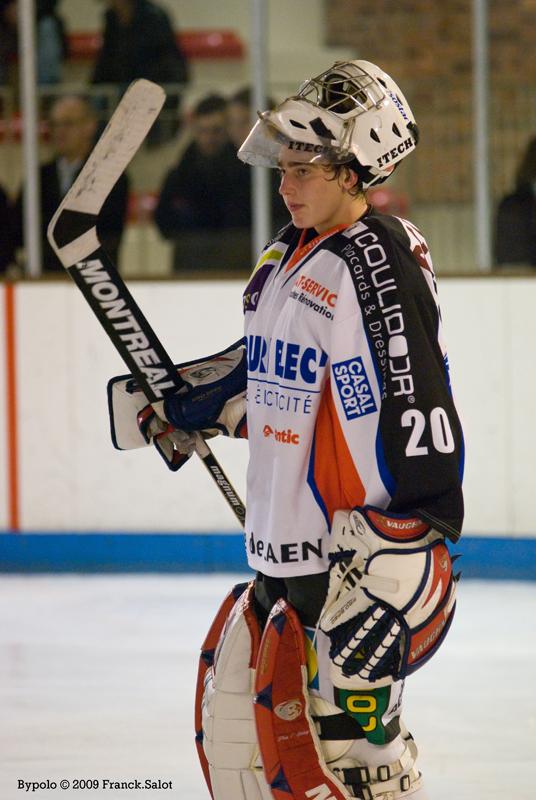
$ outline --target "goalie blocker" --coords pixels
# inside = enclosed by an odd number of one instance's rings
[[[201,431],[206,439],[221,434],[236,438],[247,438],[245,387],[246,383],[246,354],[244,341],[240,340],[217,354],[175,365],[183,388],[177,393],[167,397],[165,401],[149,403],[146,395],[132,375],[120,375],[109,380],[107,389],[111,436],[114,447],[120,450],[139,448],[153,444],[170,469],[176,471],[185,463],[195,450],[196,440],[193,431]]]

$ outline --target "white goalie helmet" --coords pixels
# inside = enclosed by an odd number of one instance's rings
[[[405,97],[393,79],[374,64],[363,60],[336,62],[331,68],[304,83],[296,95],[288,98],[272,110],[259,113],[259,118],[238,152],[238,158],[253,166],[278,167],[282,147],[298,152],[300,161],[340,164],[354,162],[351,166],[356,167],[363,188],[383,182],[416,146],[418,141],[418,129],[412,112]]]

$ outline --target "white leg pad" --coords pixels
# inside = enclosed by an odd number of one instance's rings
[[[260,630],[252,608],[253,594],[251,586],[240,598],[232,610],[217,647],[213,665],[206,671],[202,709],[203,747],[208,763],[213,796],[214,800],[274,800],[264,776],[258,748],[253,705],[255,673],[255,666],[260,640]]]

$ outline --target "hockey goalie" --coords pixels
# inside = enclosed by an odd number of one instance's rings
[[[245,338],[219,354],[178,366],[185,385],[152,405],[125,377],[110,384],[114,439],[120,448],[153,443],[171,468],[178,469],[195,450],[196,436],[224,435],[249,439],[245,543],[254,579],[230,590],[203,643],[197,687],[195,742],[212,800],[424,800],[426,795],[415,742],[402,720],[405,680],[432,657],[444,640],[455,612],[456,583],[449,546],[460,537],[462,522],[463,437],[453,398],[434,271],[426,241],[411,221],[378,213],[367,202],[367,188],[387,180],[418,144],[418,127],[405,97],[391,77],[369,61],[340,62],[302,85],[296,94],[260,116],[237,154],[245,163],[277,169],[290,222],[262,251],[244,294]]]

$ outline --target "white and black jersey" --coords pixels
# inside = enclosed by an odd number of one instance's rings
[[[269,575],[284,577],[316,573],[327,569],[326,551],[334,510],[369,505],[395,513],[418,515],[454,541],[460,536],[463,514],[461,483],[463,468],[463,437],[452,395],[434,273],[427,246],[420,232],[406,220],[370,212],[350,227],[339,226],[321,235],[289,226],[264,249],[244,294],[245,328],[248,358],[248,433],[251,451],[248,472],[246,536],[250,567]]]

